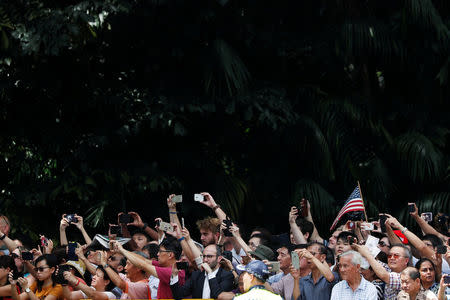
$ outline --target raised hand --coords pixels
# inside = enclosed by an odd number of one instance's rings
[[[210,194],[206,192],[199,193],[204,196],[204,201],[200,202],[201,203],[204,205],[205,205],[210,208],[214,208],[217,205],[214,199]]]
[[[68,220],[65,218],[66,214],[63,214],[60,222],[60,230],[64,230],[70,225]]]
[[[298,209],[294,206],[292,206],[289,213],[289,223],[291,224],[295,223],[296,220],[298,216]]]
[[[127,213],[130,214],[133,218],[133,222],[126,224],[129,225],[135,226],[140,228],[144,227],[144,223],[141,218],[139,214],[135,212],[131,212]]]
[[[77,216],[79,215],[75,214],[75,219],[76,217],[77,221],[76,223],[73,223],[80,231],[83,227],[83,217],[81,216]]]
[[[172,200],[175,195],[176,194],[170,194],[167,199],[167,204],[169,209],[176,209],[176,202],[175,204]]]

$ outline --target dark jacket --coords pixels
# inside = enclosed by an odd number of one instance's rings
[[[183,286],[180,286],[178,282],[170,286],[173,294],[174,299],[181,299],[188,296],[192,296],[192,298],[202,298],[203,291],[204,281],[206,277],[204,272],[198,270],[193,272],[190,278],[185,283]],[[209,280],[210,294],[210,298],[217,298],[221,292],[228,292],[233,289],[234,277],[232,273],[223,269],[219,267],[216,277]]]

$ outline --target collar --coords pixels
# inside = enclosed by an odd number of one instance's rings
[[[217,269],[211,272],[210,276],[216,276],[220,268],[219,266]],[[205,270],[204,272],[205,276],[208,276],[208,274]]]
[[[249,290],[250,291],[254,289],[265,289],[265,286],[263,285],[254,285],[256,286],[252,286]]]
[[[367,280],[365,280],[363,276],[360,276],[361,280],[359,285],[355,291],[358,290],[365,290],[367,284]],[[353,292],[352,288],[351,288],[346,280],[344,280],[346,285],[346,288],[351,289]]]

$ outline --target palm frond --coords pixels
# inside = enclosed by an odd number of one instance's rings
[[[433,193],[420,196],[415,199],[415,202],[418,208],[419,213],[428,212],[432,212],[434,217],[438,212],[448,213],[450,210],[450,192],[436,192],[438,193]],[[399,219],[401,223],[407,226],[413,226],[415,222],[409,214],[407,204],[405,203],[404,207],[401,211],[399,215]]]
[[[92,227],[97,228],[99,225],[103,225],[104,221],[104,213],[105,209],[108,204],[108,202],[106,201],[102,201],[97,203],[93,206],[88,209],[86,213],[86,223],[92,226]]]
[[[406,171],[408,175],[414,183],[433,182],[439,181],[442,177],[444,170],[444,157],[440,150],[436,147],[433,144],[426,136],[416,132],[411,132],[399,136],[396,140],[396,148],[397,156],[400,162],[401,167]]]
[[[238,220],[240,216],[244,202],[247,198],[247,187],[243,181],[238,178],[230,176],[224,175],[220,175],[222,176],[217,176],[215,186],[216,194],[224,210],[231,216],[233,220]]]
[[[225,89],[228,95],[232,96],[241,91],[248,85],[250,78],[250,74],[247,68],[234,49],[223,40],[219,39],[213,41],[208,57],[209,58],[205,63],[204,78],[205,90],[208,95],[217,96],[223,94]],[[222,88],[223,82],[225,86]]]

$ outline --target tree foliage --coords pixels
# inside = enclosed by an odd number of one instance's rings
[[[71,211],[84,214],[92,226],[99,227],[116,220],[113,214],[119,210],[139,210],[147,219],[165,214],[165,196],[173,192],[188,195],[201,191],[211,191],[233,219],[252,225],[277,217],[278,221],[265,225],[276,231],[286,230],[288,206],[303,197],[310,199],[317,225],[324,235],[340,207],[359,179],[369,215],[373,217],[380,211],[398,213],[406,220],[406,202],[416,201],[420,208],[449,211],[449,123],[447,104],[449,97],[449,42],[450,6],[446,0],[360,1],[253,1],[117,0],[87,1],[17,0],[0,3],[0,73],[1,133],[0,198],[2,209],[34,233],[56,229],[56,224],[47,222]],[[192,221],[206,213],[206,209],[185,202],[183,212]],[[35,222],[36,213],[41,221]]]

